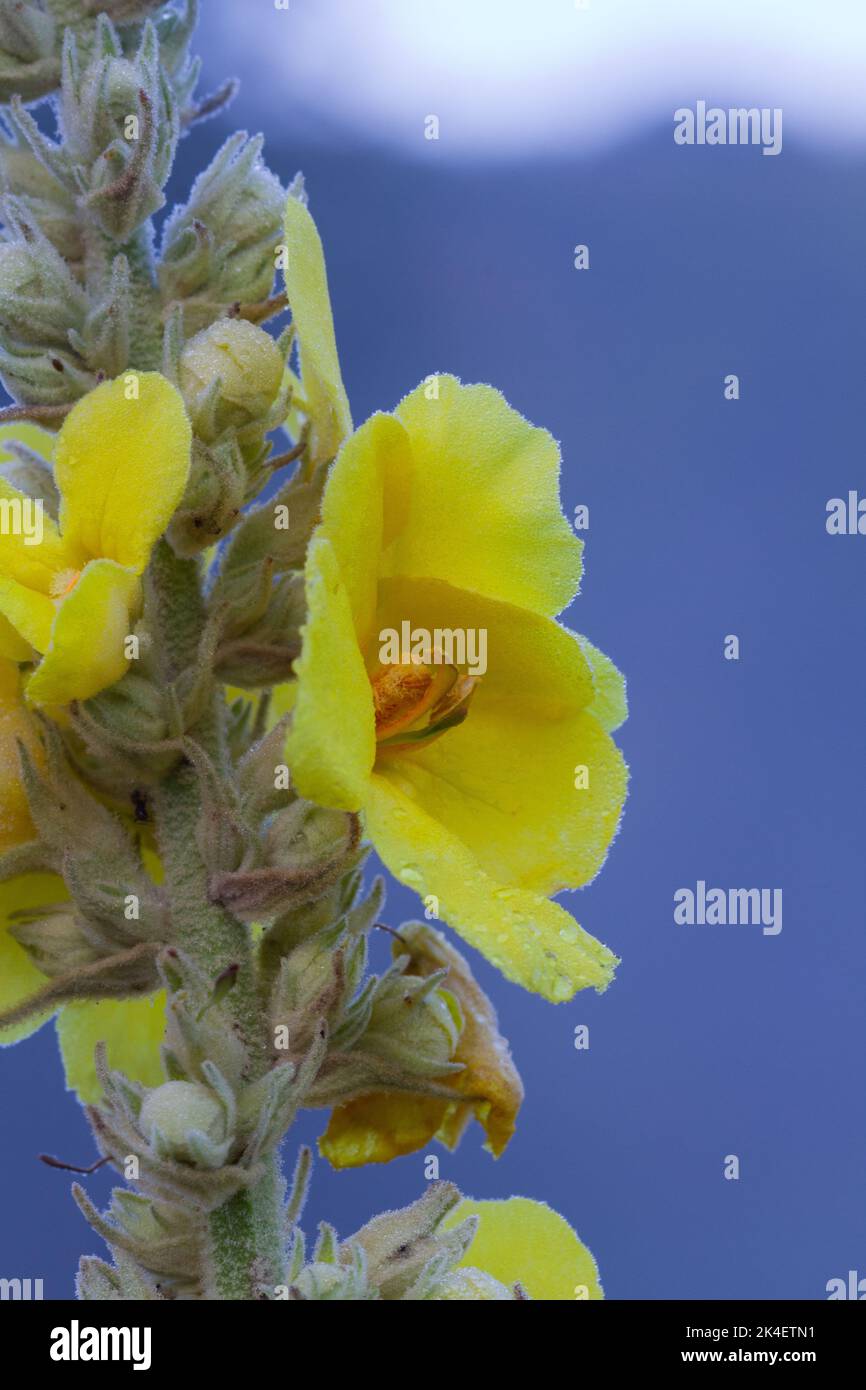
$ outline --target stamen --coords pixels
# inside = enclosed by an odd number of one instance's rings
[[[55,574],[51,582],[50,589],[51,598],[61,599],[67,596],[75,586],[80,576],[80,571],[72,569],[66,569]]]
[[[449,690],[458,673],[451,667],[431,668],[418,662],[381,667],[371,678],[376,722],[377,739],[385,738],[415,723]]]
[[[468,714],[471,701],[480,678],[462,674],[452,667],[439,668],[434,677],[429,668],[417,667],[416,671],[426,671],[430,678],[421,698],[414,702],[409,701],[390,710],[388,719],[380,718],[380,705],[376,704],[377,714],[377,739],[380,749],[387,751],[408,748],[431,742],[464,721]],[[376,684],[374,680],[374,705],[377,697]],[[392,692],[396,695],[397,685],[391,685]],[[394,670],[407,668],[389,668]]]

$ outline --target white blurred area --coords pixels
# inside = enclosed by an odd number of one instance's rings
[[[644,129],[672,124],[674,109],[703,99],[720,106],[783,107],[785,140],[843,149],[866,144],[866,0],[288,0],[288,8],[277,8],[284,0],[206,0],[202,14],[210,67],[241,72],[245,121],[302,120],[305,137],[329,142],[378,141],[424,157],[431,145],[424,137],[424,118],[439,117],[438,157],[495,159],[542,153],[594,151]]]

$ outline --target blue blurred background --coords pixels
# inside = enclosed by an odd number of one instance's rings
[[[516,990],[475,957],[528,1091],[515,1140],[494,1163],[473,1126],[456,1155],[440,1152],[440,1171],[475,1196],[535,1195],[563,1212],[597,1256],[609,1298],[824,1298],[827,1280],[866,1269],[864,1054],[864,632],[866,536],[827,536],[826,501],[866,485],[863,406],[866,99],[854,73],[866,61],[866,15],[857,3],[726,4],[717,18],[681,3],[507,4],[394,1],[296,0],[282,13],[268,0],[206,0],[200,43],[207,87],[236,71],[244,84],[235,108],[185,141],[170,192],[174,202],[231,128],[264,129],[269,163],[285,182],[302,167],[326,248],[343,371],[357,422],[438,369],[497,385],[518,409],[562,440],[564,509],[590,506],[583,591],[567,619],[611,654],[628,676],[631,716],[619,735],[633,774],[623,826],[599,879],[566,903],[623,961],[611,990],[556,1007]],[[99,1246],[69,1199],[67,1178],[38,1164],[42,1149],[85,1163],[93,1146],[75,1100],[64,1092],[52,1029],[0,1058],[3,1273],[45,1278],[47,1298],[69,1297],[78,1256]],[[318,1161],[306,1224],[328,1217],[347,1235],[377,1210],[411,1201],[424,1187],[424,1154],[340,1175]],[[784,151],[773,159],[750,147],[680,148],[672,140],[673,110],[704,97],[710,104],[784,107]],[[783,888],[784,928],[775,938],[754,927],[674,926],[673,893],[701,879],[718,886]],[[392,888],[388,920],[417,915],[417,900]],[[304,1116],[286,1151],[321,1131],[323,1115]],[[575,244],[589,244],[591,270],[573,269]],[[740,636],[740,662],[723,659],[725,635]],[[726,374],[740,376],[740,400],[723,399]],[[426,115],[440,115],[440,140],[423,139]],[[590,1050],[574,1050],[574,1028],[589,1024]],[[108,1196],[108,1176],[85,1180],[95,1199]],[[740,1181],[722,1176],[728,1154],[740,1157]]]

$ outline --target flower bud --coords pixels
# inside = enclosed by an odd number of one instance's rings
[[[458,1005],[451,992],[434,986],[438,981],[402,975],[388,980],[373,1006],[370,1020],[360,1045],[365,1051],[396,1064],[402,1072],[425,1077],[439,1076],[448,1069],[459,1043],[463,1022]]]
[[[187,557],[197,554],[213,545],[229,532],[237,521],[246,498],[248,478],[242,453],[235,440],[228,436],[212,447],[204,444],[201,438],[194,438],[189,479],[185,494],[169,528],[169,540],[178,554]]]
[[[429,1296],[434,1301],[514,1301],[514,1294],[508,1288],[486,1272],[475,1268],[464,1268],[452,1272],[445,1276]]]
[[[36,245],[30,245],[21,240],[0,243],[0,331],[5,342],[11,339],[18,345],[28,344],[40,347],[68,348],[68,329],[83,327],[85,304],[83,292],[73,279],[58,254],[42,237]]]
[[[164,1146],[177,1161],[192,1163],[196,1161],[195,1147],[190,1138],[190,1131],[201,1133],[216,1146],[222,1144],[227,1136],[225,1111],[214,1092],[199,1083],[184,1081],[170,1081],[147,1093],[140,1112],[139,1125],[147,1141],[153,1146],[158,1135]]]
[[[85,45],[70,47],[64,71],[61,95],[62,156],[85,189],[86,206],[105,234],[117,242],[128,242],[139,227],[164,204],[163,188],[171,169],[180,130],[178,103],[160,68],[158,32],[150,22],[144,24],[138,48],[131,58],[124,55],[122,39],[113,24],[105,18],[99,22],[98,41],[84,61]]]
[[[347,1292],[349,1273],[338,1265],[321,1262],[312,1263],[304,1268],[295,1281],[295,1287],[304,1299],[322,1301],[340,1300],[350,1296]]]
[[[82,232],[74,197],[58,178],[36,158],[31,149],[20,140],[16,142],[9,139],[0,131],[0,183],[4,196],[16,198],[68,264],[74,267],[80,266],[84,255]]]
[[[211,883],[212,898],[227,907],[242,920],[253,922],[278,915],[321,896],[355,866],[358,856],[360,829],[357,816],[317,807],[311,803],[299,800],[275,814],[264,837],[264,862],[253,867],[216,873]],[[297,967],[302,975],[310,962]]]
[[[60,63],[56,42],[57,25],[53,17],[40,5],[14,0],[3,0],[0,4],[0,100],[7,102],[15,93],[28,101],[35,100],[48,94],[58,85],[60,74]]]
[[[130,779],[144,788],[160,780],[181,760],[183,754],[175,746],[166,746],[170,736],[167,701],[164,690],[148,672],[129,670],[123,679],[70,711],[70,728],[77,740],[74,746],[77,765],[85,774],[89,783],[105,795],[129,804]]]
[[[10,239],[0,244],[0,376],[10,395],[23,404],[59,404],[76,400],[94,385],[93,377],[71,343],[79,339],[86,323],[87,297],[62,257],[20,198],[6,197],[3,210]]]
[[[419,1277],[430,1260],[438,1256],[453,1264],[461,1260],[472,1232],[463,1225],[450,1231],[442,1229],[441,1222],[459,1200],[459,1193],[452,1183],[435,1181],[429,1184],[423,1196],[409,1207],[384,1213],[374,1218],[341,1248],[347,1253],[357,1246],[364,1252],[370,1286],[377,1289],[381,1298],[390,1301],[400,1299]]]
[[[243,133],[232,135],[194,185],[188,204],[169,219],[164,236],[159,276],[164,302],[183,302],[185,328],[191,332],[214,321],[233,303],[252,304],[268,297],[273,286],[277,245],[281,242],[284,194],[279,182],[261,161],[262,139],[248,140]]]
[[[8,932],[26,951],[37,968],[48,977],[65,976],[71,971],[91,964],[100,958],[100,953],[84,938],[73,912],[59,906],[53,909],[47,907],[37,919],[12,924]]]
[[[262,329],[243,319],[222,319],[201,332],[187,344],[180,358],[180,386],[197,433],[208,442],[212,442],[227,429],[243,427],[266,419],[281,389],[284,372],[283,357],[273,339]],[[212,401],[212,393],[217,391],[216,401]]]

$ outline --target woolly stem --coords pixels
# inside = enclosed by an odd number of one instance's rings
[[[220,906],[210,901],[207,867],[198,841],[205,811],[199,777],[190,763],[184,763],[166,777],[155,796],[157,832],[170,907],[174,941],[212,981],[229,966],[237,965],[237,980],[226,1001],[250,1056],[250,1080],[261,1074],[267,1066],[267,1048],[257,996],[252,944],[249,931]],[[206,1298],[248,1300],[266,1296],[262,1291],[282,1281],[281,1227],[283,1186],[275,1157],[269,1157],[258,1185],[234,1196],[208,1216]],[[193,665],[205,617],[198,561],[179,559],[166,542],[158,544],[148,574],[148,600],[167,680]],[[220,688],[216,687],[205,715],[192,732],[218,768],[227,769]]]

